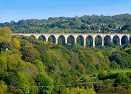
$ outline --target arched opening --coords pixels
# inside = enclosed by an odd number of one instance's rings
[[[70,35],[67,39],[67,43],[72,44],[76,43],[75,42],[75,40],[74,36]]]
[[[121,44],[123,45],[128,44],[128,37],[125,35],[124,35],[121,40]]]
[[[56,39],[55,36],[51,35],[50,35],[48,39],[48,42],[56,43]]]
[[[131,37],[130,35],[129,43],[131,43]]]
[[[107,35],[104,37],[104,46],[109,46],[111,42],[111,37]]]
[[[86,47],[93,47],[93,37],[89,35],[86,39]]]
[[[102,46],[102,37],[98,35],[95,37],[95,46],[97,47]]]
[[[43,35],[42,35],[38,37],[38,40],[42,41],[46,41],[46,37]]]
[[[65,37],[62,35],[61,34],[58,38],[58,44],[61,45],[65,45]]]
[[[120,39],[116,34],[113,38],[113,43],[116,45],[120,44]]]
[[[24,39],[26,37],[24,35],[20,35],[20,38]]]
[[[82,46],[84,46],[84,40],[83,36],[79,35],[76,40],[78,41],[76,42]]]
[[[37,38],[33,35],[30,35],[31,38]]]

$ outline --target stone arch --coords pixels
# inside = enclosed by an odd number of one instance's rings
[[[23,39],[25,36],[23,35],[18,35]]]
[[[40,35],[38,38],[38,40],[42,41],[46,41],[46,37],[44,35]]]
[[[61,45],[65,45],[65,36],[61,35],[58,37],[58,44]]]
[[[72,44],[76,43],[75,42],[75,37],[73,35],[69,35],[67,39],[67,43]]]
[[[104,46],[109,46],[111,42],[111,37],[108,35],[107,34],[104,38]]]
[[[123,37],[122,35],[121,41],[122,46],[123,45],[128,44],[128,38],[125,34]]]
[[[80,35],[76,38],[76,42],[82,46],[84,46],[84,37],[81,35]]]
[[[113,38],[113,43],[116,45],[120,44],[120,39],[118,35],[115,35]]]
[[[35,38],[36,38],[35,35],[30,35],[30,37]]]
[[[93,37],[90,35],[89,34],[86,38],[86,47],[93,47]]]
[[[48,42],[56,43],[56,39],[54,35],[50,35],[48,38]]]
[[[129,38],[129,43],[131,43],[131,35]]]
[[[102,37],[99,35],[98,34],[95,38],[95,45],[96,47],[101,46],[102,46]]]

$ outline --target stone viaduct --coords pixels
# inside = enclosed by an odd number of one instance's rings
[[[108,34],[104,33],[106,34],[102,33],[44,33],[46,34],[42,33],[15,33],[12,35],[19,35],[28,36],[32,36],[38,39],[39,39],[40,35],[43,39],[44,37],[44,41],[48,41],[49,37],[51,36],[56,40],[53,42],[57,44],[58,42],[59,37],[61,36],[63,37],[65,41],[63,42],[68,43],[68,38],[71,37],[74,39],[74,43],[77,43],[77,39],[78,37],[82,37],[84,42],[83,41],[83,46],[86,46],[86,41],[88,37],[92,38],[92,47],[95,47],[95,43],[96,37],[99,37],[101,40],[101,45],[104,46],[104,41],[106,37],[109,38],[109,42],[113,42],[113,40],[116,36],[118,38],[119,44],[120,45],[122,45],[122,40],[126,41],[127,40],[126,44],[127,43],[129,43],[131,39],[131,35],[129,34],[125,34],[111,33],[106,33]]]

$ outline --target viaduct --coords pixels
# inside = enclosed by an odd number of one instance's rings
[[[82,39],[83,41],[83,46],[86,46],[87,39],[91,39],[89,40],[93,42],[90,43],[92,43],[92,47],[95,47],[96,43],[95,45],[95,41],[98,40],[95,38],[98,38],[101,43],[101,46],[104,46],[105,42],[106,39],[108,43],[114,43],[117,38],[117,44],[121,45],[123,44],[127,44],[131,42],[131,36],[130,34],[126,34],[110,33],[106,34],[102,33],[44,33],[46,34],[42,33],[15,33],[12,35],[19,35],[28,36],[32,36],[38,39],[41,38],[42,38],[43,41],[49,41],[49,39],[51,36],[54,41],[52,42],[58,44],[58,41],[61,36],[64,40],[64,43],[68,43],[68,38],[72,38],[73,42],[76,43],[77,43],[77,41],[78,37]]]

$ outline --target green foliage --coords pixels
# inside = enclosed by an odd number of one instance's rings
[[[27,75],[21,72],[17,72],[19,73],[10,73],[8,77],[7,76],[7,80],[9,85],[14,85],[12,86],[16,89],[21,89],[21,93],[22,92],[26,94],[28,94],[30,90],[29,89],[29,80],[28,82],[29,79]]]
[[[30,47],[22,47],[21,50],[22,55],[22,59],[28,62],[32,62],[37,59],[40,59],[39,56],[40,58],[40,55],[38,51],[37,50],[37,49]]]
[[[4,28],[0,28],[0,42],[3,41],[8,41],[8,43],[11,39],[12,34],[11,36],[12,33],[10,29],[11,28],[5,27]]]
[[[131,79],[129,77],[128,78],[126,74],[120,73],[115,75],[117,75],[117,78],[115,79],[115,83],[118,83],[123,86],[127,88],[131,88],[130,82],[131,84]]]
[[[127,25],[125,25],[120,29],[125,33],[131,33],[131,25],[129,24],[125,24]]]
[[[4,50],[12,49],[11,39],[12,33],[10,29],[11,28],[5,27],[4,28],[0,28],[0,52]]]
[[[40,60],[37,60],[33,61],[33,64],[37,67],[39,72],[44,72],[45,71],[45,67],[43,63],[43,62],[40,61]]]
[[[3,71],[7,70],[7,67],[6,56],[2,54],[0,54],[0,63],[1,67],[0,65],[0,70]]]
[[[131,66],[131,62],[128,61],[131,61],[131,59],[130,55],[124,52],[120,51],[118,52],[111,53],[113,54],[110,56],[110,60],[113,61],[114,61],[118,64],[119,64],[122,69],[123,67],[123,69],[127,67],[130,68]]]
[[[114,61],[110,63],[110,68],[113,69],[119,69],[121,67]]]
[[[131,84],[131,79],[129,77],[126,73],[100,73],[99,75],[98,73],[98,78],[101,80],[113,79],[112,80],[114,79],[114,83],[113,81],[114,86],[116,86],[120,85],[126,88],[131,88],[130,82]]]
[[[20,48],[20,40],[15,38],[12,40],[14,48],[18,48],[16,49]]]
[[[131,72],[130,74],[131,62],[131,56],[130,51],[131,45],[122,46],[113,46],[113,48],[109,47],[89,48],[83,47],[77,44],[66,44],[62,46],[61,45],[57,45],[53,43],[39,41],[32,37],[17,36],[13,36],[10,41],[1,41],[0,44],[1,49],[0,54],[0,89],[0,93],[7,94],[9,93],[18,94],[72,94],[76,93],[77,94],[84,94],[107,93],[115,93],[126,92],[126,94],[130,94]],[[80,28],[79,25],[87,19],[80,19],[78,18],[73,20],[78,23],[74,26],[74,22],[69,23],[72,24],[72,28]],[[18,24],[23,24],[24,26],[24,21],[22,21]],[[62,27],[69,27],[63,24]],[[49,19],[54,21],[54,18]],[[93,29],[93,26],[89,27]],[[37,27],[33,27],[34,30]],[[59,19],[56,19],[56,23],[57,21]],[[85,21],[88,23],[90,21]],[[35,22],[31,24],[36,24]],[[110,28],[112,27],[114,26],[110,26]],[[81,41],[78,42],[81,43]]]
[[[53,81],[50,77],[45,74],[38,74],[36,78],[36,82],[39,88],[39,90],[40,92],[38,93],[43,94],[51,94],[51,93],[53,89]]]
[[[7,63],[7,71],[9,71],[16,70],[18,67],[18,62],[15,60],[19,57],[16,55],[12,55],[8,56],[6,61]]]
[[[7,86],[4,81],[0,81],[0,94],[6,94],[7,92]]]
[[[63,90],[61,94],[97,94],[91,89],[87,89],[76,87],[78,88],[71,88],[73,89],[66,88]]]
[[[110,16],[106,16],[100,15],[101,16],[96,15],[88,16],[90,15],[85,15],[81,17],[57,17],[45,19],[40,20],[36,19],[25,20],[21,20],[17,22],[12,21],[9,23],[0,23],[0,27],[10,27],[13,32],[18,33],[52,33],[64,33],[62,32],[69,33],[85,33],[99,32],[103,33],[112,32],[117,32],[121,33],[121,32],[130,33],[131,31],[131,15],[129,14],[121,14],[119,15]],[[126,32],[125,31],[126,29]]]

